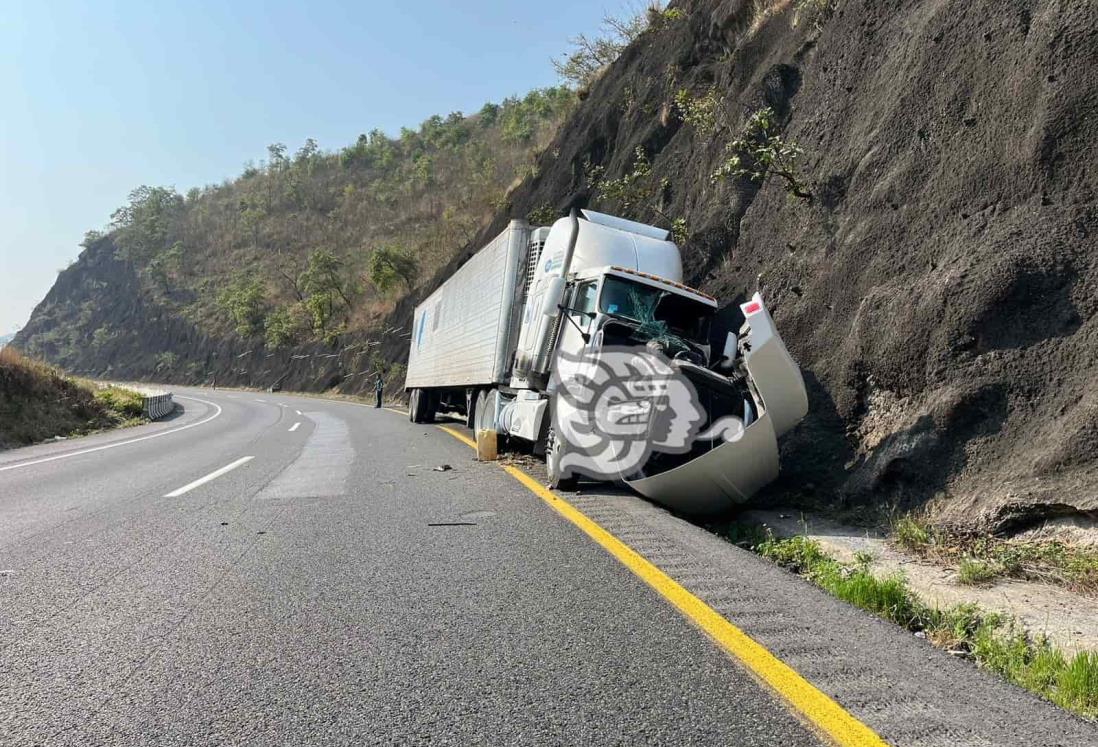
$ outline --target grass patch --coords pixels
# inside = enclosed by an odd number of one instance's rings
[[[961,584],[970,585],[985,585],[1001,575],[1001,569],[986,561],[970,558],[963,558],[960,563],[958,569],[958,580]]]
[[[144,418],[144,398],[140,393],[119,387],[111,386],[95,392],[94,397],[105,409],[109,417],[121,423]]]
[[[906,515],[895,519],[892,523],[891,539],[898,545],[909,550],[917,550],[926,547],[931,544],[932,536],[929,528],[910,515]]]
[[[958,564],[960,582],[967,584],[986,584],[1001,577],[1044,582],[1062,586],[1084,594],[1098,594],[1098,549],[1073,546],[1054,541],[1023,541],[984,536],[968,536],[946,532],[930,526],[926,521],[911,515],[892,518],[890,538],[895,545],[915,554],[945,564]]]
[[[1091,719],[1098,719],[1098,652],[1082,652],[1069,659],[1044,637],[1034,637],[1019,628],[1010,617],[987,612],[972,604],[963,604],[944,610],[926,605],[911,590],[902,574],[879,578],[869,570],[870,558],[864,554],[857,557],[854,563],[843,563],[826,554],[817,542],[803,536],[777,540],[760,527],[740,527],[734,530],[757,553],[806,578],[838,598],[923,636],[934,645],[973,660],[980,666],[1066,709]],[[982,561],[969,559],[971,578],[984,578],[990,568]],[[760,536],[760,541],[748,542],[747,538]]]

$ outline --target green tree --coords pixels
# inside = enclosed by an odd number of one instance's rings
[[[184,248],[182,242],[176,241],[171,246],[156,253],[149,262],[147,268],[148,274],[156,285],[166,291],[179,277],[183,271],[184,257]]]
[[[486,128],[493,126],[496,122],[501,108],[496,104],[489,102],[482,107],[478,114],[478,121],[481,127]]]
[[[402,250],[394,247],[380,247],[372,253],[369,261],[368,274],[372,283],[381,293],[386,294],[393,290],[401,283],[410,291],[418,272],[418,264],[415,259]]]
[[[264,335],[266,348],[275,349],[298,343],[309,327],[310,313],[302,304],[294,304],[290,306],[278,307],[269,313],[264,322]]]
[[[111,224],[115,231],[115,241],[121,255],[126,259],[142,260],[166,246],[181,216],[184,205],[183,198],[172,188],[142,186],[130,192],[128,204],[112,213]]]
[[[241,277],[236,280],[218,295],[218,304],[228,315],[238,335],[242,337],[251,337],[262,331],[265,315],[266,301],[263,288],[259,280]]]

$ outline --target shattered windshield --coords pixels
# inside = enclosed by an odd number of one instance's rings
[[[606,276],[599,299],[599,310],[605,314],[637,322],[639,332],[644,336],[652,339],[669,336],[679,337],[703,345],[708,344],[709,327],[713,310],[706,305],[677,294],[615,276]]]

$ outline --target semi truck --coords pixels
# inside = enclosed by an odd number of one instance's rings
[[[779,475],[778,440],[805,416],[808,406],[802,375],[779,335],[759,293],[738,306],[743,320],[721,340],[712,339],[718,299],[684,284],[680,251],[665,229],[587,210],[573,211],[550,226],[532,227],[525,221],[513,219],[501,234],[472,256],[414,310],[406,382],[411,421],[430,423],[441,410],[460,414],[471,429],[530,444],[534,453],[545,456],[550,487],[567,487],[580,476],[569,470],[568,442],[559,435],[553,412],[561,367],[586,355],[597,360],[602,349],[659,351],[674,372],[690,381],[703,423],[687,448],[663,449],[655,444],[640,467],[615,476],[645,497],[688,515],[720,512],[742,502]],[[711,427],[731,420],[739,426],[730,438],[726,427]]]

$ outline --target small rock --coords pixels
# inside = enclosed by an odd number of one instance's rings
[[[915,638],[926,639],[927,636],[925,631],[918,631],[914,633]]]
[[[443,464],[433,468],[433,471],[444,472],[449,471],[453,469],[451,465],[447,464]]]

